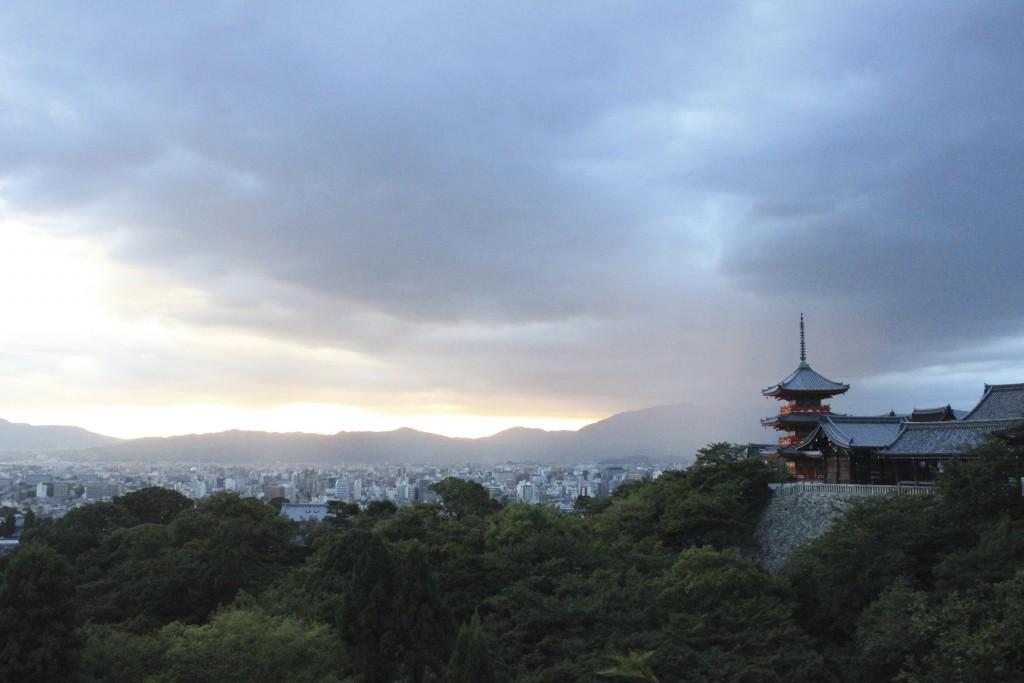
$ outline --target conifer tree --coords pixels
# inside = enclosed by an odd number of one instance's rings
[[[384,544],[373,536],[354,570],[352,583],[345,596],[341,612],[341,634],[347,650],[347,658],[366,683],[388,683],[394,679],[399,655],[399,646],[396,629],[394,603],[396,583],[394,561]]]
[[[452,615],[441,599],[429,567],[425,559],[426,547],[419,543],[413,543],[406,552],[402,568],[395,613],[402,656],[402,679],[411,683],[422,683],[431,676],[436,679],[444,675],[447,656],[451,649]]]
[[[0,521],[0,537],[10,537],[14,535],[16,530],[16,520],[15,511],[13,508],[5,507],[0,509],[0,513],[2,513],[3,517]]]
[[[469,624],[463,624],[460,628],[453,653],[449,662],[447,683],[496,683],[497,679],[489,650],[487,646],[486,637],[481,627],[479,614],[475,612]]]

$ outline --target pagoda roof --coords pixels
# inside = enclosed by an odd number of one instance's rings
[[[798,450],[796,446],[780,447],[776,445],[765,447],[760,450],[760,456],[767,459],[784,458],[797,458],[822,459],[822,453],[815,451],[804,451]]]
[[[817,423],[827,413],[807,413],[793,412],[795,413],[781,414],[761,419],[762,426],[767,427],[773,427],[781,425],[811,425]]]
[[[763,395],[772,397],[781,396],[787,394],[830,396],[843,393],[849,389],[849,385],[831,380],[814,371],[806,361],[801,361],[797,369],[783,380],[777,384],[762,390]]]
[[[978,404],[962,419],[966,421],[1019,418],[1024,417],[1024,383],[1017,384],[985,385],[984,393]]]
[[[865,448],[878,449],[892,444],[899,435],[906,421],[900,416],[886,416],[878,417],[825,415],[814,430],[797,448],[806,448],[819,436],[823,436],[831,442],[845,448]]]
[[[966,449],[978,445],[989,435],[1004,432],[1024,423],[1024,417],[1015,419],[975,420],[967,421],[927,422],[922,423],[906,422],[897,438],[885,448],[880,450],[880,454],[887,456],[908,457],[918,456],[955,455],[963,454]]]

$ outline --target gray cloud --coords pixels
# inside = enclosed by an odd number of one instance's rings
[[[119,5],[5,6],[0,17],[0,195],[12,210],[64,215],[64,229],[97,235],[125,262],[158,269],[209,293],[210,307],[187,315],[192,323],[250,329],[282,338],[373,354],[395,367],[408,389],[442,391],[480,402],[500,402],[496,395],[604,410],[701,397],[729,405],[728,428],[739,430],[761,409],[755,390],[788,371],[796,311],[811,313],[815,359],[845,380],[928,365],[931,354],[954,352],[967,361],[990,339],[1024,334],[1020,303],[1024,158],[1020,112],[1024,110],[1022,16],[1018,3],[743,3],[727,7],[677,3],[454,4],[442,9],[394,2],[364,7],[257,7],[226,3],[181,4],[173,13]],[[885,385],[898,401],[911,390]],[[391,378],[374,390],[402,390]]]

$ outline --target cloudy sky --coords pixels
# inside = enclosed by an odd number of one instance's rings
[[[825,375],[854,385],[835,410],[877,412],[947,403],[970,408],[986,382],[1024,381],[1024,9],[1019,2],[506,2],[241,3],[204,1],[191,3],[13,2],[0,5],[0,416],[23,421],[72,423],[119,436],[247,428],[328,432],[408,426],[449,434],[482,435],[516,424],[569,429],[618,411],[668,403],[700,404],[707,438],[764,439],[756,419],[772,411],[759,392],[796,366],[798,312],[807,314],[810,362]]]

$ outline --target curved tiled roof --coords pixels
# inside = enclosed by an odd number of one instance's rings
[[[798,447],[804,447],[810,444],[820,435],[824,435],[829,441],[843,447],[864,448],[881,448],[889,445],[897,438],[905,422],[904,418],[896,416],[868,417],[829,415],[823,417],[820,423],[810,435]]]
[[[773,427],[781,425],[806,425],[817,423],[824,414],[818,413],[796,413],[783,414],[761,419],[761,425],[765,427]]]
[[[797,369],[778,384],[762,390],[762,395],[771,396],[788,392],[814,394],[831,395],[842,393],[849,389],[849,385],[832,381],[816,372],[805,362],[801,362]]]
[[[985,390],[979,402],[962,420],[984,420],[1017,418],[1024,417],[1024,384],[1004,384],[1002,385],[985,385]]]
[[[831,441],[849,447],[878,448],[890,445],[898,437],[904,421],[901,417],[879,417],[833,416],[823,421],[820,426]]]
[[[1024,419],[983,420],[915,423],[911,422],[906,423],[896,440],[889,446],[881,450],[881,455],[903,456],[926,455],[956,455],[982,442],[988,435],[1006,430],[1022,423]]]

